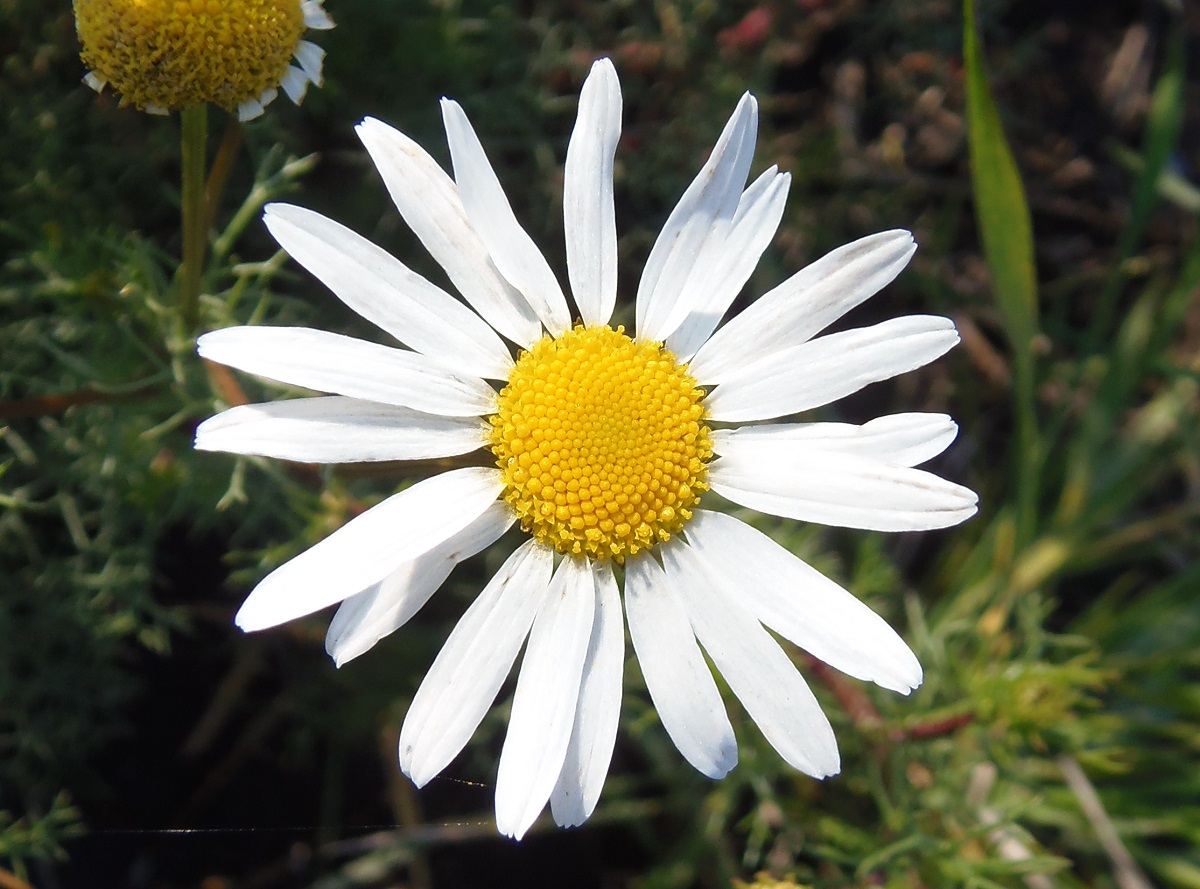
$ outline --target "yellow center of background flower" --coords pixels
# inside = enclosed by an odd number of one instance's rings
[[[258,99],[267,89],[278,87],[306,28],[300,0],[74,0],[77,32],[83,46],[82,59],[89,68],[142,111],[148,106],[177,111],[210,101],[234,113],[241,102]]]
[[[499,395],[499,410],[491,419],[491,447],[507,486],[504,497],[520,517],[523,529],[562,553],[618,562],[681,531],[706,486],[706,463],[712,455],[711,434],[704,422],[703,392],[670,352],[657,343],[634,343],[620,327],[577,327],[558,338],[545,337],[519,357],[508,382]]]

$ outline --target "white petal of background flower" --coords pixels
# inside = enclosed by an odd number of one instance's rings
[[[960,340],[951,320],[934,316],[903,316],[869,327],[833,333],[780,351],[761,354],[730,374],[708,395],[705,405],[711,419],[722,423],[763,420],[804,411],[830,403],[869,385],[916,369],[940,357]],[[708,381],[695,377],[702,386]]]
[[[322,71],[325,52],[321,47],[309,41],[301,41],[294,51],[293,56],[308,79],[315,85],[319,87],[323,84],[323,76]]]
[[[331,621],[326,635],[325,649],[338,667],[366,652],[380,640],[401,627],[422,607],[461,561],[480,552],[499,539],[515,520],[510,508],[498,500],[468,526],[429,551],[403,564],[381,581],[343,601]]]
[[[356,128],[401,215],[467,302],[501,334],[522,347],[528,348],[541,337],[541,323],[533,309],[522,295],[506,281],[491,261],[488,251],[468,218],[455,183],[423,148],[402,133],[375,119],[366,118]]]
[[[392,255],[343,226],[311,210],[276,202],[265,207],[264,221],[274,237],[291,256],[329,287],[346,305],[412,349],[458,369],[484,378],[505,379],[514,365],[507,347],[490,325],[456,299],[412,271]]]
[[[688,540],[712,576],[714,586],[726,598],[744,605],[764,625],[833,667],[849,675],[907,695],[922,682],[922,669],[913,652],[888,623],[846,590],[758,530],[727,514],[698,509],[687,529]]]
[[[734,502],[769,514],[834,526],[883,531],[915,531],[947,527],[962,522],[976,512],[977,497],[974,492],[925,471],[853,455],[796,446],[785,459],[773,459],[756,448],[753,454],[721,457],[710,465],[709,482],[713,491]]]
[[[514,551],[457,623],[422,682],[406,714],[399,741],[399,765],[418,787],[424,786],[459,753],[493,703],[526,638],[538,610],[548,595],[553,565],[552,552],[531,539]]]
[[[625,581],[625,602],[631,640],[651,698],[667,733],[686,760],[707,777],[719,779],[737,764],[737,743],[716,683],[697,643],[682,600],[691,591],[673,586],[654,557],[643,557],[627,561]]]
[[[958,427],[948,415],[929,413],[902,413],[876,418],[862,425],[839,423],[778,423],[713,430],[712,437],[714,453],[750,460],[758,453],[776,462],[797,451],[807,448],[866,457],[901,466],[912,467],[930,460],[943,452],[957,436]]]
[[[501,833],[518,839],[523,836],[545,806],[561,772],[573,730],[584,667],[595,615],[595,581],[589,565],[583,560],[564,558],[559,564],[530,633],[513,700],[508,729],[499,761],[495,802],[497,827]]]
[[[665,573],[679,588],[688,590],[683,602],[696,636],[729,686],[776,751],[793,767],[818,778],[838,773],[840,760],[832,727],[806,682],[781,647],[736,599],[713,590],[707,568],[688,544],[679,543],[661,548]]]
[[[622,100],[616,72],[610,60],[602,59],[594,63],[581,92],[577,119],[569,144],[565,163],[563,205],[568,275],[573,295],[585,325],[607,325],[615,306],[617,290],[617,241],[613,189],[614,156],[621,131]]]
[[[485,423],[477,417],[445,417],[414,411],[408,408],[339,396],[305,398],[233,407],[203,422],[196,430],[195,446],[198,450],[219,451],[312,463],[336,463],[428,459],[465,454],[484,446],[486,431]]]
[[[322,4],[323,0],[302,0],[302,11],[306,27],[315,30],[327,30],[335,27],[333,20],[323,8]]]
[[[264,113],[264,106],[270,102],[278,93],[274,90],[268,90],[260,97],[261,101],[257,99],[249,99],[239,103],[237,111],[238,121],[243,122],[255,119]],[[147,113],[167,115],[169,111],[148,105],[145,109]]]
[[[648,257],[642,273],[636,299],[636,329],[640,341],[664,341],[689,313],[697,292],[689,289],[689,278],[706,250],[719,250],[727,236],[740,201],[752,158],[757,131],[757,101],[747,92],[742,98],[719,138],[710,157],[669,216]]]
[[[458,372],[427,356],[320,330],[304,328],[247,326],[226,328],[205,334],[196,341],[201,357],[283,383],[324,392],[412,408],[419,411],[447,416],[482,416],[495,410],[495,391],[480,378]]]
[[[487,248],[493,262],[510,284],[523,294],[551,334],[558,335],[570,328],[571,317],[565,298],[553,272],[539,249],[517,220],[500,183],[465,113],[456,101],[443,98],[441,106],[454,169],[454,178],[471,224]]]
[[[691,311],[667,340],[666,345],[682,361],[688,360],[713,332],[756,267],[762,254],[775,235],[782,217],[791,180],[790,174],[781,174],[772,166],[745,190],[739,204],[728,236],[720,248],[706,251],[697,264],[700,270],[689,279],[688,287],[697,289]]]
[[[610,764],[619,722],[624,654],[624,622],[617,583],[610,565],[592,564],[596,587],[596,608],[572,733],[563,766],[551,797],[552,814],[556,823],[567,827],[582,824],[594,811]]]
[[[282,77],[280,85],[293,103],[299,105],[304,100],[310,80],[308,76],[303,70],[290,65]]]
[[[234,620],[245,631],[261,630],[303,616],[342,600],[378,582],[402,565],[441,544],[471,523],[495,501],[504,487],[497,470],[489,468],[469,467],[450,471],[421,481],[378,504],[272,572],[258,584],[245,601]]]
[[[865,237],[835,250],[798,272],[786,281],[756,300],[714,334],[696,353],[689,366],[694,377],[709,385],[717,384],[763,354],[784,349],[804,342],[891,282],[908,263],[917,247],[908,231],[894,230]]]

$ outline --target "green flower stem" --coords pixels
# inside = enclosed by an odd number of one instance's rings
[[[194,334],[198,321],[199,298],[205,258],[206,239],[205,164],[207,133],[207,105],[201,104],[182,110],[182,141],[181,145],[183,262],[181,270],[181,287],[178,301],[179,317],[186,337]]]

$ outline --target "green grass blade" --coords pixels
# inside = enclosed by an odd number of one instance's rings
[[[1017,427],[1016,476],[1019,480],[1016,509],[1018,545],[1032,539],[1036,517],[1041,444],[1036,421],[1033,339],[1037,329],[1038,303],[1031,218],[1023,184],[987,84],[973,0],[964,0],[964,55],[969,152],[976,219],[996,301],[1002,311],[1013,355],[1014,373],[1014,407]]]
[[[969,146],[976,219],[996,298],[1004,315],[1016,362],[1028,361],[1037,321],[1037,292],[1031,220],[1023,184],[988,87],[972,0],[964,0],[964,55]]]

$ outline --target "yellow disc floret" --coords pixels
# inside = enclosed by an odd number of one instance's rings
[[[178,110],[211,102],[234,113],[242,103],[255,100],[279,86],[306,28],[301,0],[74,0],[76,27],[83,47],[82,58],[98,82],[109,84],[140,110]]]
[[[491,447],[507,486],[504,495],[529,533],[562,553],[618,562],[681,531],[706,486],[706,464],[712,455],[711,432],[704,422],[703,392],[673,354],[657,343],[632,341],[621,327],[577,327],[558,338],[545,337],[518,358],[508,382],[499,395],[499,409],[491,420]]]

